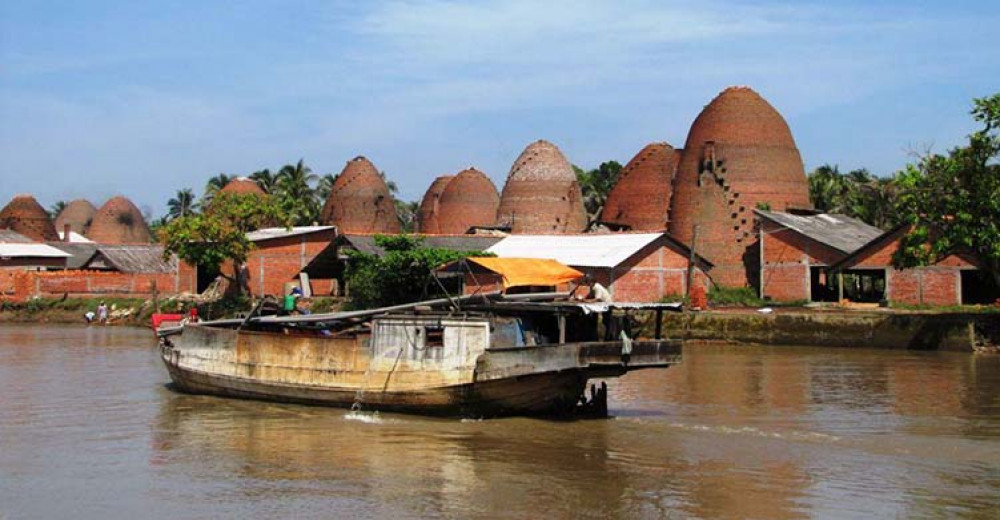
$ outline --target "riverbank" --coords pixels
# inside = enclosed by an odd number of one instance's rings
[[[720,341],[766,345],[803,345],[844,348],[861,348],[958,351],[965,352],[994,349],[1000,344],[1000,314],[991,309],[985,309],[979,312],[967,311],[849,310],[833,309],[784,308],[765,313],[746,308],[728,308],[700,312],[666,313],[662,321],[662,334],[667,337],[689,340]],[[652,335],[653,322],[644,324],[643,334]]]

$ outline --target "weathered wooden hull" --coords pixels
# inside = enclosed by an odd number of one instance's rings
[[[571,409],[578,401],[591,377],[615,377],[635,368],[664,367],[676,362],[680,351],[676,342],[635,342],[628,364],[622,359],[620,343],[585,343],[551,346],[489,350],[478,355],[468,364],[437,369],[412,362],[372,358],[369,344],[362,339],[350,340],[193,328],[186,330],[181,340],[161,345],[161,355],[176,387],[184,392],[273,401],[382,410],[437,415],[487,416],[560,413]]]

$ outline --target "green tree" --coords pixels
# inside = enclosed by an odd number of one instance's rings
[[[348,289],[351,299],[351,307],[357,309],[373,308],[412,302],[444,295],[432,277],[432,271],[444,264],[470,256],[484,256],[483,252],[471,251],[461,251],[424,247],[421,238],[410,235],[395,235],[389,236],[377,235],[374,242],[386,252],[382,257],[365,253],[353,253],[349,259],[346,275]]]
[[[325,174],[319,178],[316,190],[316,196],[319,206],[322,208],[331,193],[333,185],[336,181],[336,176],[332,174]]]
[[[295,165],[286,165],[280,169],[276,179],[275,190],[279,205],[295,225],[310,225],[318,219],[320,209],[318,205],[312,183],[316,181],[317,177],[301,158]]]
[[[68,204],[68,201],[61,200],[53,204],[48,211],[50,218],[56,218],[65,208]]]
[[[574,165],[573,167],[582,191],[584,206],[587,212],[589,221],[593,221],[598,219],[604,207],[608,195],[616,183],[623,167],[616,161],[602,162],[596,169],[585,171]]]
[[[273,174],[269,169],[265,168],[254,172],[248,177],[255,181],[265,192],[269,193],[273,192],[277,183],[277,175]]]
[[[271,197],[262,197],[252,194],[238,194],[221,192],[215,195],[210,208],[203,212],[180,217],[165,224],[159,231],[159,237],[165,248],[164,257],[174,254],[190,265],[202,266],[211,271],[218,271],[225,261],[232,261],[238,274],[254,244],[247,237],[247,233],[276,223],[286,226],[290,225],[280,207]]]
[[[198,205],[193,189],[186,188],[181,190],[177,191],[176,195],[167,202],[168,211],[167,218],[168,220],[191,215],[197,210]]]
[[[847,184],[837,165],[823,164],[808,174],[808,180],[811,199],[815,208],[820,211],[831,213],[844,213],[843,206],[847,189]]]
[[[911,226],[893,260],[897,268],[932,264],[952,254],[971,253],[982,263],[982,267],[1000,284],[1000,163],[1000,138],[997,131],[1000,126],[1000,92],[987,98],[975,99],[972,114],[974,120],[982,124],[982,128],[968,136],[968,144],[951,149],[945,154],[927,154],[915,164],[911,164],[898,174],[900,210],[903,221]]]
[[[201,204],[204,208],[209,204],[215,195],[230,182],[237,177],[234,175],[230,175],[223,173],[221,173],[216,176],[211,178],[207,181]]]
[[[400,221],[402,231],[405,233],[410,233],[414,231],[416,216],[419,206],[419,202],[415,201],[408,202],[397,199],[395,201],[396,213]]]

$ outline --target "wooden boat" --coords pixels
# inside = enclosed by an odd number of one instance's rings
[[[660,312],[677,306],[652,304],[638,305],[552,301],[553,295],[495,296],[440,300],[361,312],[286,317],[266,316],[192,324],[160,331],[162,358],[176,387],[185,392],[288,402],[441,415],[483,416],[570,413],[581,405],[599,412],[606,409],[606,393],[592,388],[592,400],[583,398],[588,379],[618,377],[632,370],[668,366],[680,360],[680,342],[657,339],[645,341],[633,340],[620,331],[628,328],[628,312],[643,309]]]

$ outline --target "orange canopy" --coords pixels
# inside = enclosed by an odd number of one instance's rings
[[[585,277],[583,273],[554,260],[548,259],[522,258],[470,257],[468,261],[501,275],[504,288],[520,286],[555,286]]]

